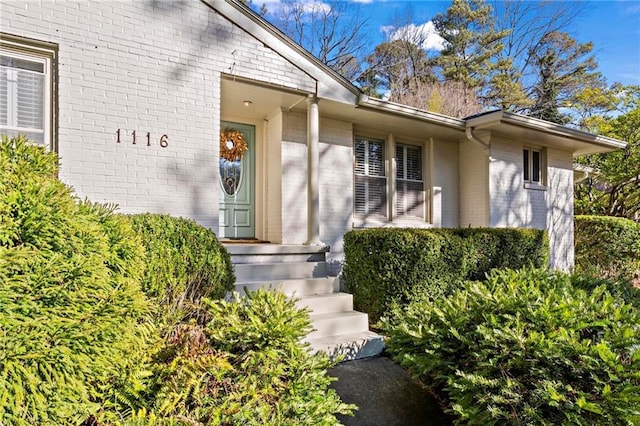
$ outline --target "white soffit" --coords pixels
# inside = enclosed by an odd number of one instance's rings
[[[573,152],[575,156],[587,154],[607,152],[627,147],[626,142],[612,138],[601,136],[542,120],[504,111],[497,110],[466,119],[466,125],[474,130],[490,130],[496,134],[511,138],[520,139],[532,143],[553,146]]]

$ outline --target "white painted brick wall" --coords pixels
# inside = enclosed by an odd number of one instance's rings
[[[547,190],[524,189],[522,156],[523,144],[515,141],[492,140],[491,145],[490,172],[490,227],[518,227],[546,229],[550,237],[550,266],[555,269],[569,270],[574,265],[573,242],[573,177],[571,153],[555,149],[547,149]]]
[[[316,83],[309,76],[200,2],[104,1],[29,1],[3,0],[0,4],[2,32],[59,44],[58,87],[59,153],[61,157],[61,179],[75,188],[77,194],[95,201],[117,203],[123,212],[164,212],[192,218],[217,231],[218,211],[217,155],[220,114],[220,73],[227,73],[306,91],[313,91]],[[169,147],[158,147],[158,140],[163,133],[169,136]],[[146,146],[146,131],[151,134],[152,147]],[[121,129],[121,144],[116,144],[116,129]],[[131,143],[131,133],[137,131],[137,145]]]
[[[460,188],[460,227],[484,227],[488,226],[489,222],[488,214],[489,210],[488,201],[489,203],[489,160],[488,151],[483,148],[480,144],[473,142],[464,140],[459,143],[459,154],[460,164],[459,168]]]
[[[441,227],[455,227],[459,226],[459,196],[458,145],[457,141],[446,141],[434,140],[434,163],[433,186],[441,188]]]

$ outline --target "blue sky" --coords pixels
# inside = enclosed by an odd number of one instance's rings
[[[594,53],[599,64],[599,68],[609,83],[620,82],[624,84],[640,84],[640,0],[607,0],[605,1],[572,1],[568,2],[571,7],[580,8],[581,16],[574,21],[575,25],[567,30],[578,42],[594,42]],[[411,23],[418,28],[428,28],[427,24],[433,16],[440,12],[444,12],[451,2],[445,1],[428,0],[418,1],[372,0],[348,0],[347,6],[352,7],[359,6],[361,14],[369,18],[369,35],[372,47],[387,39],[388,26]],[[266,0],[267,9],[271,11],[276,9],[281,0]],[[253,0],[253,5],[262,4],[263,0]]]

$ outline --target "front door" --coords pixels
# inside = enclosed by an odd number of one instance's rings
[[[250,125],[228,122],[221,122],[221,148],[219,164],[220,182],[219,238],[255,238],[255,195],[254,191],[255,157],[255,127]]]

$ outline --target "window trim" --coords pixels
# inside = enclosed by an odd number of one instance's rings
[[[406,143],[395,143],[394,156],[396,163],[396,169],[394,170],[395,190],[393,207],[394,217],[400,220],[421,220],[425,221],[425,217],[427,210],[427,203],[425,187],[426,185],[424,177],[425,176],[424,147],[423,145],[410,144]],[[398,208],[397,198],[399,191],[399,185],[401,182],[408,183],[420,183],[422,186],[422,213],[420,216],[416,215],[410,215],[407,211],[401,212]],[[420,180],[397,177],[399,168],[397,153],[398,146],[404,148],[405,162],[406,164],[407,160],[406,154],[409,148],[413,147],[419,149],[420,176]],[[406,174],[406,165],[405,168],[405,176]]]
[[[357,135],[354,139],[353,160],[353,206],[354,216],[365,218],[372,218],[385,221],[389,220],[388,213],[389,194],[388,193],[389,176],[388,165],[388,145],[386,140],[378,138],[371,138]],[[356,181],[357,177],[373,180],[384,180],[383,189],[384,187],[384,214],[369,211],[369,207],[366,208],[367,213],[363,214],[358,214],[356,205],[357,201],[356,192]],[[383,175],[380,176],[369,174],[370,163],[366,160],[369,156],[369,151],[368,149],[370,141],[381,144],[383,151],[382,169]],[[360,142],[366,142],[365,155],[365,163],[364,165],[365,173],[357,173],[356,168],[356,145]],[[366,203],[369,204],[369,198],[367,197]]]
[[[531,146],[523,146],[523,155],[522,159],[523,169],[522,176],[524,184],[524,188],[529,189],[545,190],[547,187],[547,152],[546,148],[542,148]],[[534,157],[533,153],[538,153],[539,155],[538,167],[539,171],[539,180],[534,180],[532,175],[534,168]],[[527,172],[529,176],[527,179]]]
[[[45,68],[44,121],[43,119],[44,142],[44,146],[51,151],[58,152],[57,129],[58,129],[57,98],[57,71],[58,45],[56,44],[18,36],[0,32],[0,53],[9,56],[30,61],[39,62],[43,63]]]
[[[431,197],[429,172],[431,139],[422,143],[405,141],[403,137],[401,142],[396,142],[395,135],[390,134],[385,137],[379,136],[369,136],[368,132],[354,134],[353,157],[354,196],[353,211],[354,227],[387,226],[391,224],[398,226],[407,226],[430,227],[434,225],[431,219]],[[355,178],[363,175],[356,173],[356,147],[357,141],[368,140],[384,143],[385,156],[384,161],[386,183],[385,190],[386,212],[385,216],[370,214],[361,214],[356,211]],[[419,147],[421,157],[421,167],[422,199],[422,216],[412,216],[405,214],[400,214],[396,206],[398,189],[397,166],[396,146]],[[410,182],[419,182],[414,180],[406,180]]]

